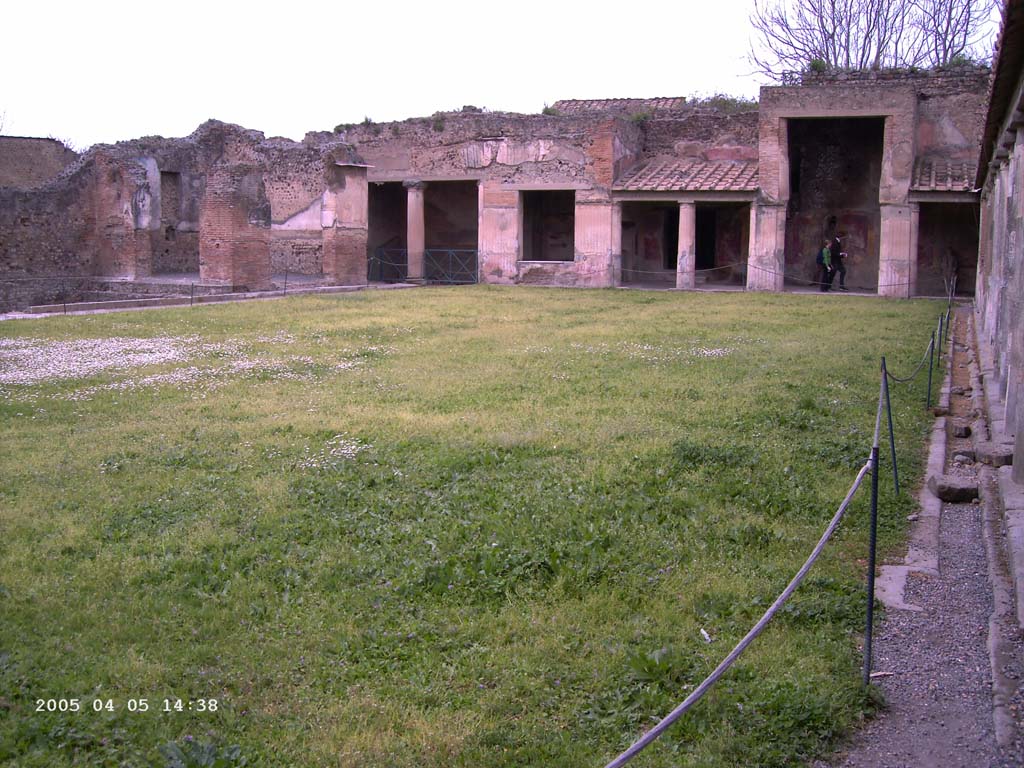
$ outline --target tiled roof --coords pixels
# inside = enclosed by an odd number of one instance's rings
[[[967,192],[972,190],[977,170],[976,164],[971,162],[952,162],[941,160],[918,159],[915,164],[910,191]]]
[[[628,114],[650,113],[653,117],[663,113],[672,113],[686,109],[687,101],[686,97],[662,97],[645,99],[641,98],[601,99],[581,100],[563,100],[555,102],[550,108],[559,114],[568,116],[585,115],[599,113]]]
[[[711,162],[690,160],[653,161],[632,171],[613,185],[613,189],[621,191],[756,191],[758,187],[758,164],[751,162]]]

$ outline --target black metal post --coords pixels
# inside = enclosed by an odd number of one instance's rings
[[[193,281],[190,288],[190,306],[194,306],[195,284]]]
[[[943,317],[940,313],[938,325],[938,340],[937,355],[939,359],[941,359],[943,339],[944,339],[943,322]]]
[[[929,349],[929,358],[928,381],[926,404],[926,408],[931,408],[931,403],[932,379],[933,375],[933,361],[935,345],[935,332],[933,329]]]
[[[878,446],[876,438],[871,455],[871,505],[867,592],[867,609],[864,648],[863,683],[865,687],[869,686],[872,661],[873,615],[877,530],[878,476]]]
[[[888,376],[885,358],[883,355],[881,364],[883,383],[883,387],[887,413],[891,456],[893,468],[894,490],[897,495],[899,492],[899,485],[897,459],[895,445],[892,413],[888,381]]]

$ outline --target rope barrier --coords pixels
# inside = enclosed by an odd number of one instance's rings
[[[812,552],[797,573],[759,620],[709,675],[674,709],[627,749],[606,765],[605,768],[621,768],[662,735],[669,727],[698,702],[764,629],[801,583],[834,533],[868,472],[871,472],[871,506],[866,619],[864,650],[863,681],[865,686],[869,685],[872,654],[875,554],[877,523],[879,447],[883,410],[888,412],[889,443],[893,455],[894,481],[897,493],[899,492],[891,407],[889,398],[888,381],[909,382],[920,372],[925,359],[929,359],[934,349],[935,340],[933,331],[925,357],[911,376],[903,379],[893,376],[888,372],[884,356],[881,361],[880,380],[872,445],[869,459],[861,468],[843,500]]]
[[[861,469],[837,511],[809,557],[787,586],[762,617],[706,679],[678,706],[619,756],[607,764],[605,768],[619,768],[626,764],[656,739],[683,714],[701,699],[704,695],[763,630],[800,584],[819,556],[841,521],[853,497],[872,465],[870,460]]]
[[[922,369],[925,363],[930,357],[932,350],[932,344],[930,343],[917,367],[910,376],[903,378],[897,377],[887,370],[886,369],[886,374],[891,381],[898,383],[907,383],[913,380]]]
[[[792,273],[780,272],[750,262],[749,267],[769,274],[781,276],[786,280],[807,285],[822,285],[822,281],[811,281],[804,278],[796,277]],[[857,290],[863,290],[870,291],[885,288],[908,287],[913,284],[909,281],[904,282],[886,283],[879,283],[874,289],[870,286],[858,285],[852,286]]]

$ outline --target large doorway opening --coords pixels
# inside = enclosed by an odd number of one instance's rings
[[[749,245],[749,203],[697,203],[695,210],[695,283],[700,284],[707,283],[718,284],[744,283]]]
[[[478,185],[476,181],[436,181],[427,183],[424,193],[424,278],[429,282],[452,284],[477,283],[479,206]]]
[[[645,202],[627,202],[622,204],[622,284],[648,284],[669,287],[675,287],[678,252],[679,218],[679,207],[677,203]]]
[[[974,203],[921,203],[919,209],[916,296],[946,296],[955,279],[956,293],[962,296],[974,296],[977,264],[979,221],[979,206]]]
[[[401,182],[380,182],[368,184],[368,229],[367,246],[368,278],[369,282],[401,282],[407,279],[407,191]]]
[[[575,260],[575,190],[541,190],[537,191],[523,191],[521,195],[522,217],[522,261],[557,261],[570,262]]]
[[[786,227],[786,276],[791,286],[806,286],[817,282],[819,268],[814,259],[826,240],[838,235],[846,252],[847,284],[854,288],[876,291],[878,283],[880,219],[879,192],[884,134],[884,117],[865,118],[827,118],[793,119],[788,121],[789,174],[790,196]]]

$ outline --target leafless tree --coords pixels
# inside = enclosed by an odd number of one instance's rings
[[[969,56],[983,48],[986,44],[990,47],[993,31],[994,3],[975,0],[912,0],[916,23],[920,32],[922,56],[928,66],[943,66],[960,56]],[[984,57],[991,51],[982,51]]]
[[[916,66],[929,67],[947,65],[958,58],[987,59],[995,29],[993,9],[999,0],[755,0],[750,21],[754,31],[750,59],[760,73],[776,79],[785,71],[803,70],[812,65],[843,69],[873,69]]]

